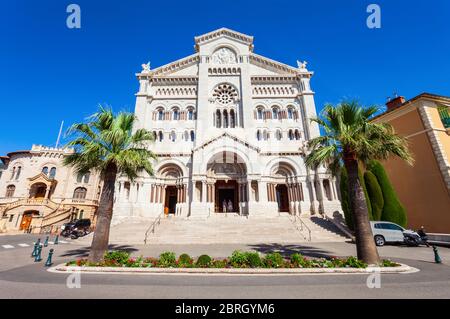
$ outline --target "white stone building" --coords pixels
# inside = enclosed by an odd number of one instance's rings
[[[312,213],[332,213],[341,209],[335,181],[323,168],[316,172],[308,170],[304,164],[305,142],[320,134],[318,126],[309,119],[317,115],[310,83],[313,72],[307,70],[306,63],[297,62],[297,67],[289,66],[254,53],[253,37],[227,29],[222,28],[195,38],[195,53],[189,56],[154,69],[150,68],[150,63],[142,65],[142,71],[136,75],[140,84],[136,97],[135,113],[138,119],[136,128],[144,128],[154,132],[155,140],[151,148],[159,157],[154,164],[155,176],[144,174],[132,182],[119,178],[113,215],[116,220],[134,216],[155,217],[162,213],[194,218],[227,211],[252,216],[269,216],[284,212],[300,215],[308,215]]]
[[[64,157],[73,152],[72,149],[47,147],[39,145],[33,145],[31,150],[16,151],[0,157],[0,232],[29,231],[35,232],[58,231],[59,225],[76,218],[90,218],[95,225],[95,215],[101,190],[101,181],[98,173],[92,172],[83,175],[75,173],[74,169],[63,165],[62,161]]]

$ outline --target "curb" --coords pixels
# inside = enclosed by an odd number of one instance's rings
[[[49,272],[60,273],[70,273],[79,272],[88,273],[109,274],[113,273],[132,274],[138,273],[141,274],[262,274],[260,275],[269,274],[365,274],[378,272],[381,273],[405,273],[414,272],[419,270],[404,264],[399,264],[402,266],[394,267],[378,267],[356,268],[273,268],[269,269],[263,268],[252,269],[248,268],[164,268],[142,268],[120,267],[104,267],[68,266],[61,264],[48,269]]]

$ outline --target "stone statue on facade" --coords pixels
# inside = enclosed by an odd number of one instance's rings
[[[214,52],[213,56],[212,54],[212,59],[213,63],[222,64],[229,64],[236,63],[236,56],[234,52],[227,48],[223,47]]]
[[[141,73],[149,73],[150,71],[150,62],[148,62],[145,64],[140,65],[142,66],[142,70]]]
[[[300,62],[302,61],[297,60],[297,64],[299,69],[303,70],[307,70],[306,67],[307,63],[308,65],[307,61]]]

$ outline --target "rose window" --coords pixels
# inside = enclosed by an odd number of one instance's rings
[[[229,104],[235,101],[235,100],[237,96],[237,92],[231,85],[227,84],[222,84],[217,87],[214,91],[213,96],[218,103],[225,105]]]

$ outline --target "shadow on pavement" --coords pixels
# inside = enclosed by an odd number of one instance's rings
[[[299,253],[305,256],[317,258],[327,258],[332,257],[337,255],[330,252],[316,247],[312,247],[303,245],[281,244],[271,243],[273,244],[262,244],[248,245],[253,249],[259,252],[266,254],[272,252],[277,252],[286,257],[294,253]]]
[[[90,250],[90,246],[88,247],[84,247],[67,251],[63,254],[60,255],[60,257],[74,257],[72,256],[81,257],[87,257],[89,254]],[[122,250],[131,253],[138,251],[138,249],[128,245],[116,245],[112,244],[107,247],[111,250]]]

